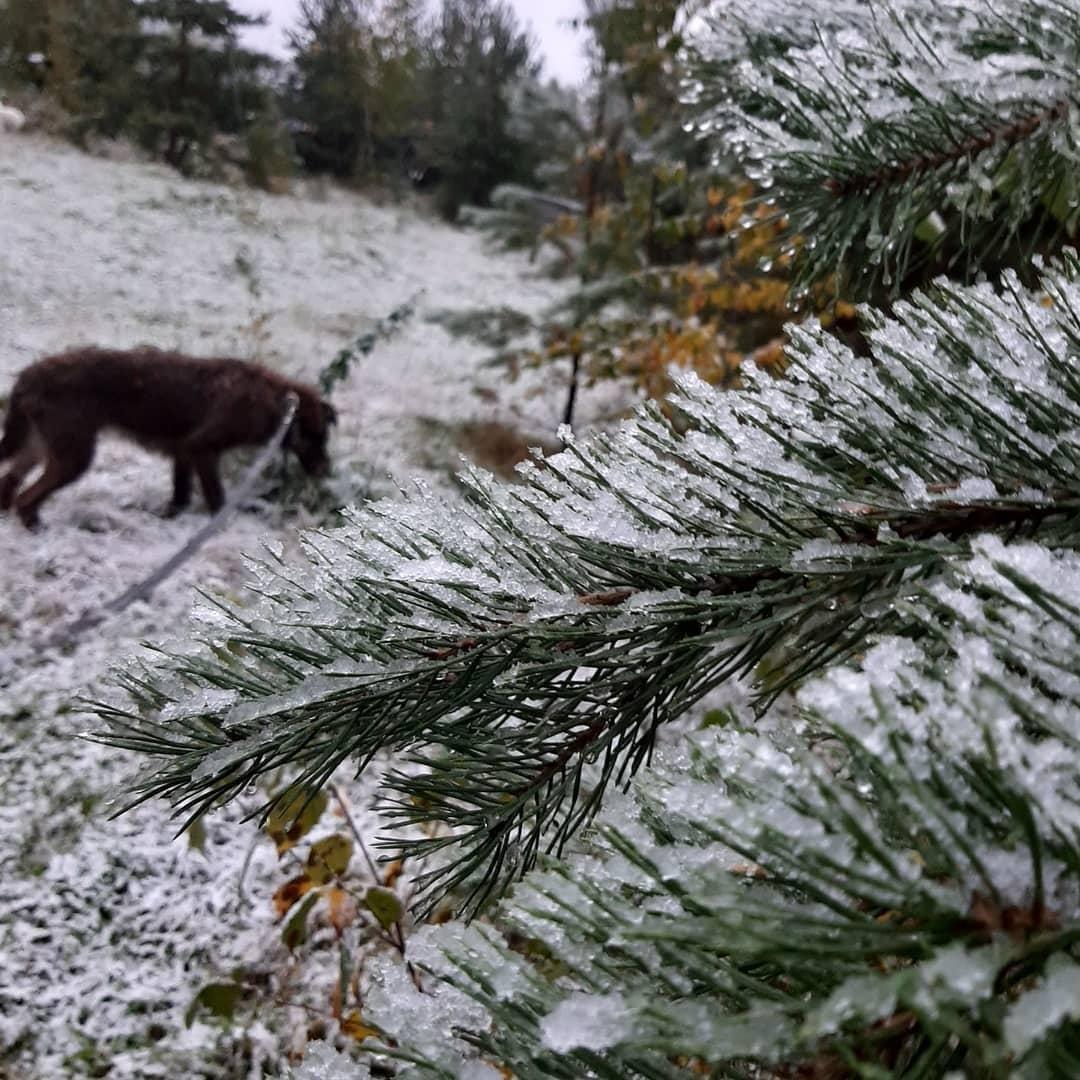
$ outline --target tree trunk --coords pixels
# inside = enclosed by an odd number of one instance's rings
[[[178,108],[186,93],[190,76],[190,58],[189,37],[190,29],[187,19],[181,19],[177,47],[177,75],[174,104]],[[174,124],[168,131],[168,142],[165,152],[165,160],[172,167],[180,169],[190,149],[190,142],[182,137],[182,133]]]

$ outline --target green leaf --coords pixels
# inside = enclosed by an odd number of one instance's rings
[[[397,895],[391,890],[377,886],[373,886],[368,889],[364,899],[365,905],[385,930],[400,920],[403,914],[403,905]]]
[[[191,1002],[185,1014],[185,1026],[189,1028],[200,1011],[205,1011],[217,1019],[228,1021],[232,1019],[235,1014],[237,1006],[245,992],[245,986],[237,983],[214,983],[203,987]]]
[[[929,244],[935,242],[945,235],[946,229],[944,220],[936,210],[921,219],[915,227],[914,234],[917,239]]]
[[[1062,179],[1059,183],[1048,186],[1041,197],[1040,201],[1054,218],[1070,229],[1074,227],[1078,216],[1077,201],[1077,187],[1070,177]]]
[[[716,727],[726,727],[734,723],[737,719],[733,711],[728,708],[717,708],[706,711],[702,720],[701,728],[706,729]]]
[[[309,876],[321,884],[333,877],[339,876],[345,873],[353,853],[353,844],[349,838],[339,834],[334,834],[315,843],[311,847],[307,861]]]
[[[279,855],[290,849],[316,825],[327,808],[328,798],[324,790],[313,793],[304,787],[293,787],[287,789],[278,796],[267,821],[266,830],[276,844]]]
[[[293,951],[307,940],[307,931],[306,920],[309,913],[321,895],[319,892],[312,892],[306,897],[292,917],[287,922],[282,932],[282,939],[288,950]]]
[[[194,820],[187,830],[187,834],[190,848],[196,850],[205,855],[206,830],[204,818],[201,816]]]

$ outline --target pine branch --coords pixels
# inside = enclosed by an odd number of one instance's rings
[[[443,851],[450,857],[422,881],[429,903],[448,889],[466,888],[469,911],[566,841],[595,813],[608,787],[622,783],[650,758],[657,730],[727,679],[758,673],[761,706],[886,632],[921,638],[927,630],[905,599],[971,552],[974,535],[988,529],[1072,549],[1080,536],[1080,384],[1072,368],[1080,340],[1080,268],[1073,258],[1043,282],[1051,307],[1010,279],[1004,290],[944,286],[868,327],[873,357],[860,360],[822,331],[794,331],[791,375],[783,383],[750,375],[751,390],[724,395],[688,378],[676,401],[691,427],[681,438],[654,409],[643,408],[635,422],[531,468],[524,487],[506,488],[475,472],[466,476],[464,507],[427,495],[358,513],[353,526],[313,541],[308,573],[263,568],[258,607],[213,613],[211,638],[225,646],[162,659],[123,678],[136,706],[103,705],[104,741],[159,758],[135,797],[167,796],[181,814],[198,814],[283,764],[298,771],[297,782],[320,787],[346,759],[362,765],[384,748],[406,755],[409,767],[389,777],[387,793],[397,823],[444,822],[450,833],[398,846],[411,855]]]
[[[528,1079],[596,1073],[621,1077],[677,1076],[695,1056],[714,1075],[844,1075],[853,1070],[939,1076],[950,1069],[1006,1075],[1068,1076],[1046,1061],[1067,1060],[1077,1033],[1075,1000],[1080,914],[1075,891],[1080,850],[1076,717],[1080,711],[1080,556],[983,537],[971,561],[957,564],[909,603],[948,637],[943,649],[887,638],[849,669],[834,670],[800,694],[807,720],[763,728],[742,718],[693,734],[669,750],[627,799],[601,817],[588,854],[529,875],[500,914],[513,948],[489,926],[444,928],[414,949],[414,959],[460,996],[437,1007],[466,1017],[457,1060],[473,1052]],[[375,999],[372,1017],[429,1068],[448,1067],[455,1058],[442,1047],[421,1051],[410,1001]],[[1049,692],[1043,685],[1048,668],[1070,672]],[[830,760],[812,744],[827,737]],[[544,976],[554,962],[559,979]]]
[[[1052,0],[926,4],[920,0],[830,5],[808,15],[785,0],[724,4],[699,25],[696,104],[704,130],[721,129],[787,219],[796,250],[794,268],[796,295],[835,274],[844,296],[891,300],[942,271],[967,282],[1010,266],[1025,274],[1032,255],[1050,253],[1075,240],[1080,224],[1075,112],[1080,96],[1080,38],[1072,6]]]
[[[939,151],[881,167],[866,175],[827,180],[824,185],[836,197],[845,197],[899,184],[946,166],[957,166],[986,150],[1003,147],[1011,148],[1021,141],[1030,137],[1043,125],[1068,119],[1069,105],[1064,101],[1059,101],[1040,112],[997,127],[980,136],[973,136],[945,151]]]

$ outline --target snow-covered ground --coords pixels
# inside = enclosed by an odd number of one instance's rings
[[[137,605],[64,655],[41,645],[58,626],[117,594],[160,562],[202,523],[196,511],[170,521],[159,516],[168,496],[169,464],[123,442],[107,442],[87,477],[50,499],[42,511],[46,531],[30,536],[8,515],[0,524],[0,1080],[64,1077],[216,1077],[257,1075],[291,1033],[285,1009],[259,1017],[242,1037],[183,1017],[197,989],[240,968],[256,972],[286,962],[269,899],[281,877],[272,845],[242,815],[257,804],[227,807],[210,819],[202,852],[179,837],[164,805],[151,804],[109,821],[109,804],[133,770],[129,756],[75,737],[92,723],[77,701],[100,693],[110,669],[145,641],[182,632],[196,586],[235,597],[245,582],[244,554],[273,539],[297,552],[295,525],[272,526],[267,515],[243,514],[158,591],[150,605]],[[343,345],[422,289],[418,314],[393,340],[381,343],[334,395],[342,419],[332,447],[341,483],[353,483],[355,495],[390,492],[416,475],[450,488],[458,450],[451,432],[463,422],[499,421],[529,436],[553,432],[564,387],[552,371],[510,385],[484,366],[485,348],[449,336],[424,313],[506,304],[534,314],[556,297],[557,287],[532,273],[524,259],[490,251],[478,236],[435,223],[410,208],[381,207],[339,190],[312,185],[287,198],[183,180],[162,167],[101,161],[45,139],[10,137],[0,142],[0,402],[20,368],[41,355],[79,343],[124,346],[146,343],[195,353],[254,357],[297,376],[312,377]],[[350,786],[349,796],[360,830],[375,832],[369,786]],[[586,394],[579,417],[611,404]]]

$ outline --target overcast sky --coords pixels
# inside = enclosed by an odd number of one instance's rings
[[[544,73],[568,84],[576,84],[584,77],[585,69],[581,37],[564,24],[581,11],[581,0],[508,0],[523,22],[530,25],[544,60]],[[232,0],[237,9],[252,14],[268,14],[271,21],[269,26],[252,32],[245,40],[254,47],[279,56],[284,52],[284,32],[294,24],[299,0]]]

